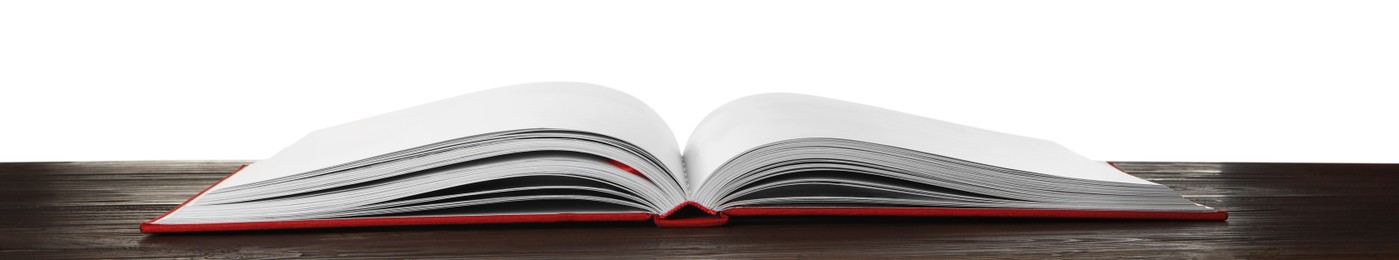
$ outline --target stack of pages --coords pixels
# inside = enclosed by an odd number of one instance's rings
[[[762,94],[735,100],[712,112],[694,131],[683,152],[663,118],[639,100],[616,90],[589,84],[557,82],[519,85],[477,92],[315,131],[268,159],[248,165],[162,216],[141,224],[142,232],[156,233],[370,226],[590,221],[650,221],[666,227],[722,226],[731,217],[774,216],[931,216],[1224,220],[1227,213],[1188,201],[1168,187],[1133,177],[1106,163],[1086,159],[1052,142],[985,130],[849,102],[799,94]]]

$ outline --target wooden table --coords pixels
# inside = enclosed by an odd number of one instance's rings
[[[667,229],[641,223],[615,223],[405,227],[169,235],[143,235],[136,230],[139,222],[159,215],[235,169],[246,161],[140,161],[110,162],[0,163],[0,260],[60,257],[116,258],[121,257],[273,257],[296,256],[407,257],[442,256],[477,257],[540,257],[663,258],[686,257],[832,258],[924,256],[995,257],[1166,257],[1173,258],[1298,257],[1304,258],[1361,257],[1399,258],[1399,164],[1123,163],[1117,165],[1136,176],[1170,186],[1196,202],[1231,211],[1231,219],[1226,222],[942,218],[855,218],[741,219],[719,228]]]

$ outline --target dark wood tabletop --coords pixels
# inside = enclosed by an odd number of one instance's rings
[[[1229,211],[1232,217],[1224,222],[953,218],[778,218],[736,219],[725,227],[684,229],[659,228],[647,223],[600,223],[428,226],[161,235],[139,234],[138,223],[162,214],[248,161],[135,161],[131,162],[78,162],[0,163],[0,259],[67,258],[264,257],[331,256],[400,258],[413,257],[465,257],[734,258],[828,258],[948,256],[964,257],[1209,258],[1336,258],[1399,258],[1399,164],[1315,164],[1119,162],[1118,166],[1134,175],[1172,187],[1193,201]]]

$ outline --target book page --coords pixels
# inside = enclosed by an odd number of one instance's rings
[[[758,146],[790,139],[817,137],[848,139],[900,147],[1000,167],[1073,178],[1143,184],[1154,184],[1122,172],[1105,163],[1087,159],[1053,142],[970,127],[890,110],[832,99],[798,94],[777,93],[750,96],[733,101],[717,109],[705,118],[693,133],[686,146],[685,161],[691,187],[698,187],[719,167],[732,158]]]
[[[253,163],[211,190],[301,173],[446,140],[494,132],[533,128],[550,128],[574,130],[606,135],[632,143],[655,156],[684,184],[683,172],[678,144],[667,124],[649,107],[632,96],[604,87],[581,83],[550,82],[518,85],[481,91],[372,117],[312,132],[299,141],[270,158]]]

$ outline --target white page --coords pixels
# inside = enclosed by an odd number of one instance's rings
[[[272,157],[252,164],[222,182],[211,190],[301,173],[446,140],[493,132],[531,128],[555,128],[590,132],[609,136],[632,143],[659,158],[671,172],[678,174],[683,173],[678,144],[670,129],[652,109],[634,97],[609,88],[584,83],[548,82],[511,86],[476,92],[315,131]]]
[[[1090,160],[1049,141],[984,130],[890,110],[837,100],[800,94],[775,93],[750,96],[736,100],[722,106],[707,116],[692,134],[686,147],[685,160],[690,186],[697,188],[721,165],[738,154],[759,146],[783,140],[812,137],[840,138],[895,146],[980,163],[1012,169],[1083,179],[1146,184],[1152,183],[1124,173],[1105,163]]]

